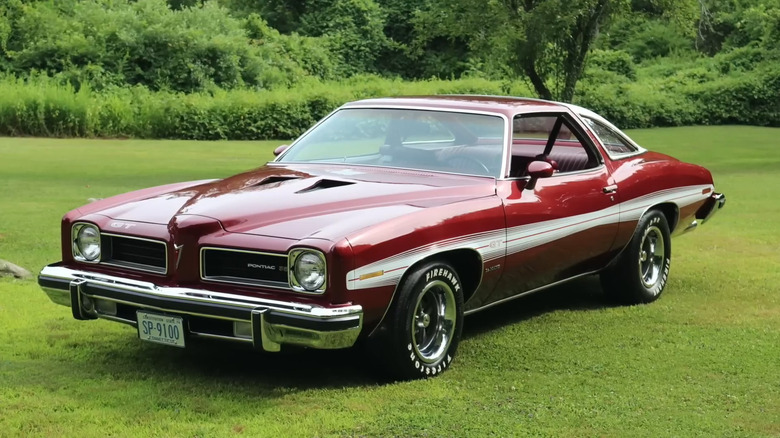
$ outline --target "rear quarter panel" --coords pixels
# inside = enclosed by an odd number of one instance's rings
[[[669,224],[675,234],[681,233],[693,219],[698,208],[702,206],[713,190],[713,181],[710,172],[701,166],[682,162],[672,157],[658,153],[649,151],[639,155],[618,160],[607,160],[612,172],[614,182],[618,187],[618,195],[621,207],[620,226],[616,246],[621,249],[629,242],[641,217],[648,209],[661,205],[671,207],[675,214],[675,220]]]

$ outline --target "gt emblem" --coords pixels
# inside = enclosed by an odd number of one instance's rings
[[[110,223],[110,227],[114,228],[129,229],[137,225],[123,222],[116,222],[116,221]]]

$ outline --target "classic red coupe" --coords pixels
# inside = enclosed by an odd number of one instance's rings
[[[43,268],[37,281],[53,302],[69,307],[77,320],[104,319],[132,325],[142,340],[183,347],[194,337],[246,343],[264,351],[279,351],[283,344],[325,349],[346,348],[364,339],[382,365],[398,379],[434,376],[451,367],[466,315],[584,275],[599,274],[607,296],[628,304],[656,301],[666,285],[671,259],[671,236],[691,231],[711,218],[725,204],[725,196],[715,192],[710,171],[642,148],[604,118],[574,105],[539,100],[485,96],[437,96],[361,100],[341,106],[291,144],[277,149],[275,160],[257,169],[225,179],[179,183],[137,191],[90,203],[66,214],[61,222],[62,261]]]

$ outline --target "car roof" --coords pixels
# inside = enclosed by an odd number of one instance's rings
[[[343,106],[344,108],[357,107],[404,107],[459,110],[464,111],[474,111],[503,113],[508,115],[517,113],[528,112],[563,111],[567,110],[567,104],[537,99],[501,96],[477,95],[436,95],[434,96],[408,96],[366,99],[348,103]]]

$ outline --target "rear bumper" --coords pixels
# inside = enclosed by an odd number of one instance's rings
[[[724,194],[720,193],[713,193],[696,213],[696,218],[701,221],[702,224],[706,223],[709,220],[721,209],[722,209],[726,202],[726,198]]]
[[[293,302],[270,300],[197,289],[158,286],[152,283],[70,269],[54,264],[44,268],[38,276],[38,284],[54,303],[70,307],[74,318],[82,320],[101,318],[136,326],[135,310],[145,310],[184,317],[187,336],[250,343],[264,351],[279,351],[282,343],[322,349],[346,348],[354,344],[362,328],[363,314],[361,306],[355,305],[331,308]]]

